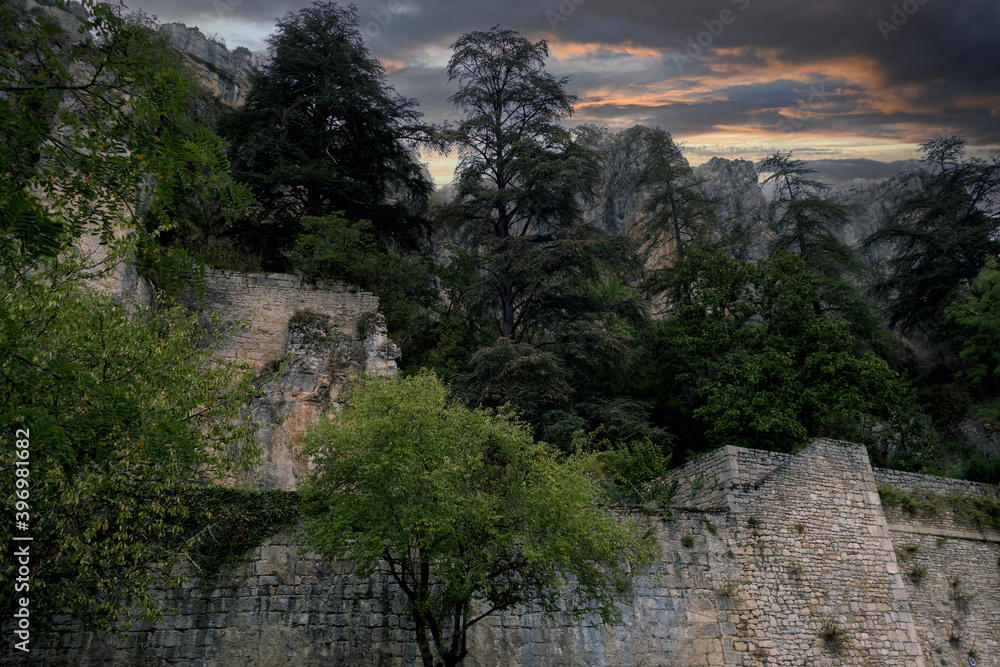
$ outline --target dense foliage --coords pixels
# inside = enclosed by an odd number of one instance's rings
[[[192,76],[146,16],[119,17],[106,5],[86,0],[81,33],[71,33],[0,3],[0,420],[5,439],[22,429],[30,451],[33,607],[39,620],[67,610],[98,628],[118,628],[130,611],[156,614],[149,587],[182,560],[210,573],[294,518],[298,507],[288,497],[205,486],[253,458],[251,430],[241,410],[254,391],[252,379],[208,353],[215,337],[162,298],[153,308],[129,308],[82,286],[126,257],[163,290],[177,292],[200,274],[196,256],[242,266],[257,253],[258,265],[354,283],[377,294],[410,364],[404,379],[360,382],[346,410],[315,428],[310,444],[320,466],[304,490],[309,541],[324,554],[354,558],[364,573],[384,565],[408,595],[423,659],[453,664],[464,656],[474,599],[488,612],[530,602],[552,610],[557,593],[569,586],[608,621],[627,578],[615,565],[648,559],[648,542],[600,510],[599,476],[622,501],[683,457],[727,444],[794,452],[816,435],[851,439],[868,444],[876,462],[925,469],[942,461],[933,439],[947,440],[966,413],[999,422],[998,161],[964,157],[965,139],[945,136],[923,144],[928,187],[904,197],[868,244],[892,249],[871,301],[858,289],[865,272],[841,235],[850,214],[802,162],[780,152],[757,164],[771,189],[770,256],[750,262],[731,221],[715,219],[715,207],[667,132],[649,132],[640,183],[648,190],[648,221],[633,238],[611,236],[582,222],[583,208],[601,180],[601,156],[565,125],[576,100],[545,67],[549,47],[499,27],[458,37],[447,71],[460,120],[437,128],[420,127],[416,101],[398,97],[363,44],[356,10],[321,1],[281,19],[243,107],[222,116],[217,137],[198,113]],[[427,139],[459,152],[454,197],[432,209],[413,142]],[[946,342],[931,362],[884,356],[889,329]],[[997,459],[972,454],[933,470],[996,482]],[[16,450],[2,450],[4,509],[14,512]],[[453,382],[454,396],[416,363],[431,365]],[[3,565],[2,604],[10,605],[12,564]],[[73,248],[85,244],[99,251],[85,258]]]
[[[876,285],[876,295],[886,301],[890,323],[906,331],[920,330],[932,334],[937,334],[945,322],[944,311],[979,274],[990,260],[996,261],[1000,252],[1000,161],[964,157],[966,141],[961,135],[948,135],[922,143],[924,164],[933,171],[929,186],[900,201],[885,225],[865,242],[871,244],[887,241],[894,243],[895,251],[890,261],[891,272]]]
[[[635,245],[626,236],[613,237],[580,220],[582,200],[590,196],[599,178],[598,154],[573,137],[559,122],[572,114],[575,98],[566,92],[566,79],[557,79],[546,71],[547,42],[532,43],[511,30],[494,29],[466,34],[454,44],[447,75],[461,87],[450,99],[463,118],[457,125],[443,128],[438,135],[460,155],[455,197],[441,216],[457,228],[467,247],[455,261],[464,274],[452,293],[471,326],[492,320],[496,327],[478,333],[481,344],[456,377],[456,387],[470,404],[496,408],[509,403],[532,424],[537,435],[567,448],[575,431],[606,427],[608,436],[617,441],[649,437],[664,446],[666,434],[648,424],[642,402],[622,394],[634,356],[630,350],[634,326],[645,318],[639,292],[626,284],[627,275],[640,269]]]
[[[684,384],[669,388],[664,400],[685,389],[689,398],[687,417],[698,421],[707,444],[716,446],[734,442],[756,448],[790,451],[804,445],[808,438],[830,435],[869,443],[875,420],[888,420],[905,412],[909,397],[907,388],[883,360],[870,353],[859,356],[847,323],[812,308],[819,294],[813,278],[803,261],[785,252],[755,263],[739,262],[717,252],[697,252],[675,270],[686,274],[692,287],[689,300],[674,307],[670,315],[657,323],[657,339],[650,360],[659,376]]]
[[[601,505],[604,499],[592,475],[595,460],[584,454],[564,460],[548,447],[534,441],[528,429],[509,414],[468,409],[452,399],[435,375],[425,372],[406,378],[372,378],[355,385],[345,409],[310,429],[307,453],[315,457],[316,471],[300,489],[306,517],[303,534],[311,548],[330,558],[349,558],[363,577],[381,569],[405,592],[424,666],[457,665],[468,654],[467,630],[490,615],[525,603],[552,613],[560,609],[560,601],[571,600],[576,613],[596,612],[606,622],[620,617],[618,602],[629,589],[630,579],[652,561],[655,544],[641,525],[617,519]]]
[[[410,145],[420,134],[415,101],[402,98],[387,83],[382,65],[370,56],[360,34],[356,7],[341,7],[332,2],[317,2],[296,12],[288,12],[277,24],[277,32],[269,38],[269,58],[254,72],[245,102],[218,119],[218,132],[231,143],[230,153],[236,177],[251,187],[259,205],[234,229],[238,242],[262,251],[266,267],[285,268],[289,264],[283,253],[290,248],[301,229],[299,223],[304,216],[321,217],[338,213],[352,221],[369,220],[380,237],[410,247],[421,238],[423,213],[430,187]]]
[[[120,628],[134,614],[155,615],[159,608],[149,589],[171,566],[188,558],[190,512],[178,485],[205,482],[246,464],[253,456],[252,427],[241,413],[254,388],[244,370],[212,358],[213,334],[169,304],[129,307],[87,287],[85,280],[105,276],[116,261],[157,245],[157,238],[172,227],[174,204],[188,195],[182,183],[193,178],[220,203],[236,206],[244,195],[228,173],[218,138],[187,124],[183,101],[188,82],[171,68],[142,21],[121,19],[105,5],[88,3],[81,33],[67,33],[44,18],[18,15],[9,4],[0,5],[0,122],[4,126],[0,154],[0,421],[5,445],[0,455],[0,496],[7,517],[21,512],[16,529],[33,537],[29,596],[35,630],[59,614],[72,613],[92,628]],[[0,571],[0,605],[9,616],[14,595],[15,560],[8,559]],[[8,520],[1,529],[4,543],[10,545],[15,524]],[[74,248],[86,240],[99,252],[84,255]],[[132,227],[133,215],[144,207],[144,225]]]

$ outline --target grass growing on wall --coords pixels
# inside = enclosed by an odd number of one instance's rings
[[[914,516],[936,516],[947,510],[951,510],[956,521],[960,523],[972,525],[978,528],[991,527],[1000,531],[1000,497],[956,493],[942,494],[926,490],[906,491],[890,485],[880,485],[878,491],[883,504],[892,507],[900,507],[906,512]]]

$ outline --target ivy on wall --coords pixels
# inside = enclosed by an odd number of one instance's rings
[[[296,522],[299,515],[299,498],[297,492],[282,490],[260,490],[212,485],[184,488],[181,493],[190,512],[187,528],[190,541],[190,558],[202,578],[209,579],[225,568],[238,566],[247,560],[248,553],[270,537]]]

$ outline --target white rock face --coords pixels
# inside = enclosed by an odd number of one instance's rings
[[[310,425],[323,418],[329,411],[340,407],[341,394],[349,378],[363,371],[372,375],[394,375],[397,369],[396,360],[400,355],[399,348],[388,339],[386,320],[379,312],[368,317],[363,339],[336,326],[329,316],[301,311],[288,322],[288,340],[286,349],[287,371],[263,386],[266,395],[251,401],[249,411],[258,426],[257,441],[262,450],[259,467],[253,474],[245,475],[239,480],[261,488],[295,489],[299,479],[309,471],[313,462],[301,454],[300,437]]]
[[[902,173],[880,182],[868,186],[843,188],[834,193],[834,198],[839,202],[848,206],[852,211],[851,221],[841,229],[841,240],[849,246],[859,249],[862,260],[873,269],[876,275],[884,275],[888,269],[886,262],[892,253],[892,247],[888,244],[879,244],[867,249],[861,247],[865,239],[877,230],[902,198],[927,188],[931,175],[922,169]]]
[[[648,187],[640,182],[642,172],[650,161],[645,138],[654,131],[640,125],[616,134],[599,127],[590,136],[590,145],[603,153],[603,180],[597,198],[585,212],[584,219],[612,234],[629,234],[648,219],[646,207],[650,192]],[[741,247],[733,249],[739,258],[753,260],[768,256],[772,237],[767,224],[767,202],[752,161],[732,160],[717,157],[693,170],[703,193],[714,200],[719,237],[738,236],[743,239]],[[860,248],[865,239],[875,231],[900,199],[926,187],[929,176],[923,169],[902,173],[870,186],[844,188],[833,192],[832,197],[852,210],[851,220],[839,231],[841,240],[860,251],[862,259],[878,273],[884,273],[892,248],[884,244],[867,249]]]
[[[700,189],[708,197],[715,200],[715,211],[719,227],[718,233],[720,237],[740,236],[747,241],[745,247],[738,249],[737,255],[746,259],[755,259],[766,256],[770,238],[766,224],[767,202],[758,183],[758,176],[752,162],[740,159],[732,160],[716,157],[694,169],[695,177],[701,182]]]
[[[401,356],[400,348],[388,338],[388,331],[386,319],[382,313],[376,313],[368,318],[365,328],[363,343],[364,355],[364,370],[366,374],[379,376],[394,375],[397,371],[397,361]]]
[[[181,23],[168,23],[160,28],[170,34],[174,47],[200,72],[203,84],[230,106],[241,106],[249,89],[249,79],[251,71],[249,60],[232,53],[225,47],[210,40],[196,27],[189,28]]]

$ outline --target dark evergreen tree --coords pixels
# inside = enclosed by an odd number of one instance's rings
[[[539,311],[559,309],[555,293],[543,294],[557,276],[573,270],[582,278],[592,278],[603,265],[621,256],[625,243],[595,233],[579,224],[581,196],[591,195],[600,178],[597,153],[574,141],[571,133],[559,123],[571,114],[575,98],[565,91],[567,79],[557,79],[543,69],[548,50],[545,40],[533,44],[513,31],[494,28],[487,32],[473,32],[463,36],[453,46],[454,54],[448,66],[449,81],[458,81],[460,88],[449,100],[465,118],[455,127],[446,128],[441,137],[459,152],[456,196],[446,215],[463,229],[471,245],[482,283],[476,306],[494,311],[500,336],[523,341],[535,330]]]
[[[784,154],[779,152],[758,162],[756,166],[759,173],[770,174],[763,183],[772,185],[775,189],[768,213],[770,226],[774,236],[772,252],[787,251],[798,255],[813,275],[817,290],[813,308],[817,314],[830,313],[841,317],[850,325],[854,334],[868,340],[879,338],[879,318],[872,302],[863,295],[858,285],[867,268],[858,258],[854,250],[839,238],[839,233],[850,217],[850,208],[823,195],[829,189],[826,184],[806,177],[817,170],[806,167],[804,161],[792,159],[791,152]]]
[[[600,178],[598,154],[580,143],[559,122],[571,114],[575,98],[566,92],[567,79],[557,79],[544,70],[547,42],[532,43],[513,31],[495,27],[488,31],[468,33],[456,42],[447,73],[461,88],[449,99],[463,115],[461,122],[440,131],[443,142],[457,149],[460,158],[455,198],[444,214],[461,232],[470,250],[460,259],[474,279],[465,281],[460,297],[471,322],[493,319],[497,329],[473,358],[456,385],[470,402],[494,407],[511,402],[530,420],[538,435],[567,446],[574,431],[601,425],[630,431],[620,417],[638,423],[635,433],[647,429],[643,407],[632,403],[632,409],[612,410],[622,398],[618,392],[628,368],[628,323],[642,317],[637,292],[622,285],[621,275],[638,269],[638,259],[630,238],[612,237],[581,221],[581,201],[591,195]]]
[[[235,175],[251,186],[260,205],[255,216],[234,232],[244,241],[264,250],[272,263],[283,263],[280,252],[290,246],[299,231],[299,220],[305,216],[321,217],[337,213],[350,220],[370,220],[380,238],[410,245],[419,238],[430,185],[423,174],[411,143],[420,135],[415,101],[398,96],[386,80],[382,65],[369,55],[358,29],[358,17],[355,7],[343,8],[332,2],[317,2],[295,13],[289,12],[277,23],[277,32],[269,38],[269,60],[253,74],[245,104],[218,119],[219,133],[230,142]]]
[[[699,182],[689,164],[668,133],[658,128],[645,137],[649,160],[640,177],[640,184],[650,188],[650,196],[646,203],[649,218],[639,231],[639,236],[647,251],[646,265],[655,264],[646,279],[646,291],[652,294],[662,294],[672,303],[688,295],[689,285],[677,281],[672,266],[687,256],[692,248],[715,242],[716,220],[712,200],[699,189]]]
[[[907,332],[937,333],[945,322],[944,309],[957,298],[963,288],[968,288],[990,260],[1000,256],[1000,161],[964,157],[966,139],[959,135],[948,135],[921,144],[924,164],[934,173],[928,187],[902,200],[882,227],[864,242],[869,245],[889,241],[895,249],[889,263],[891,273],[874,285],[874,293],[886,302],[891,324]]]

